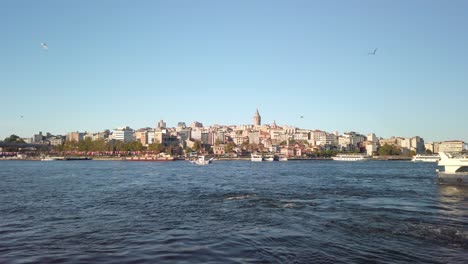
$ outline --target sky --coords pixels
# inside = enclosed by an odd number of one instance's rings
[[[272,123],[333,132],[357,131],[363,134],[374,133],[380,137],[400,136],[404,137],[421,136],[426,141],[461,140],[468,141],[468,123],[465,118],[468,94],[468,35],[466,30],[468,1],[394,0],[381,1],[349,0],[305,1],[253,0],[223,1],[216,0],[118,1],[113,0],[51,1],[4,0],[0,2],[0,106],[0,139],[16,134],[22,137],[30,137],[40,131],[61,134],[73,131],[97,132],[124,126],[133,128],[154,127],[161,118],[171,127],[182,121],[188,125],[197,120],[206,126],[217,124],[232,125],[251,124],[257,107],[262,117],[262,124]],[[368,54],[377,48],[375,55]],[[40,45],[47,43],[47,50]]]

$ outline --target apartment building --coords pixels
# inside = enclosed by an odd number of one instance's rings
[[[125,143],[127,143],[135,140],[133,128],[132,130],[130,127],[126,126],[127,127],[118,128],[113,130],[112,135],[112,139],[124,142]]]
[[[83,140],[84,138],[84,133],[78,132],[71,132],[67,133],[66,137],[66,141],[72,141],[79,142]]]
[[[465,145],[463,141],[455,140],[451,141],[446,141],[440,142],[438,152],[462,152],[464,149],[464,145]]]

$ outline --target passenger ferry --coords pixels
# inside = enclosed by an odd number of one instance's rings
[[[428,155],[416,154],[412,159],[413,162],[438,162],[440,160],[440,156],[438,154],[434,155]]]
[[[261,162],[263,159],[262,155],[260,154],[251,154],[251,161],[254,162]]]
[[[364,155],[356,154],[340,154],[335,157],[332,157],[333,160],[338,161],[363,161],[368,160],[371,158],[369,157]]]
[[[468,156],[460,154],[457,155],[448,153],[440,152],[440,159],[437,166],[442,166],[444,167],[443,171],[437,169],[439,183],[446,184],[451,184],[468,185]]]

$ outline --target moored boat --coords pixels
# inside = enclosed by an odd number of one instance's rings
[[[92,158],[90,157],[64,157],[63,160],[71,161],[80,160],[92,160]]]
[[[200,156],[196,159],[192,160],[189,161],[193,164],[200,165],[207,165],[212,163],[214,159],[214,157],[210,158],[208,158],[205,156]]]
[[[48,156],[41,158],[41,161],[51,161],[62,160],[65,158],[61,157],[53,157]]]
[[[332,157],[333,160],[338,161],[362,161],[369,160],[370,158],[370,157],[358,154],[340,154],[335,157]]]
[[[446,184],[453,184],[468,185],[468,158],[466,155],[445,153],[443,152],[439,152],[440,159],[437,166],[445,167],[441,170],[437,169],[439,183]]]
[[[128,157],[123,158],[122,160],[127,161],[173,161],[176,159],[170,155],[161,153],[157,155],[140,156]]]
[[[261,154],[251,154],[251,161],[254,162],[259,162],[263,161],[263,158]]]

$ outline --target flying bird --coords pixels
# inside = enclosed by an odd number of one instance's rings
[[[41,41],[41,45],[43,49],[48,50],[48,47],[46,43],[42,43]]]
[[[376,55],[376,50],[377,52],[378,48],[375,48],[373,52],[369,52],[368,55]]]
[[[303,118],[302,114],[300,117],[301,118]]]

